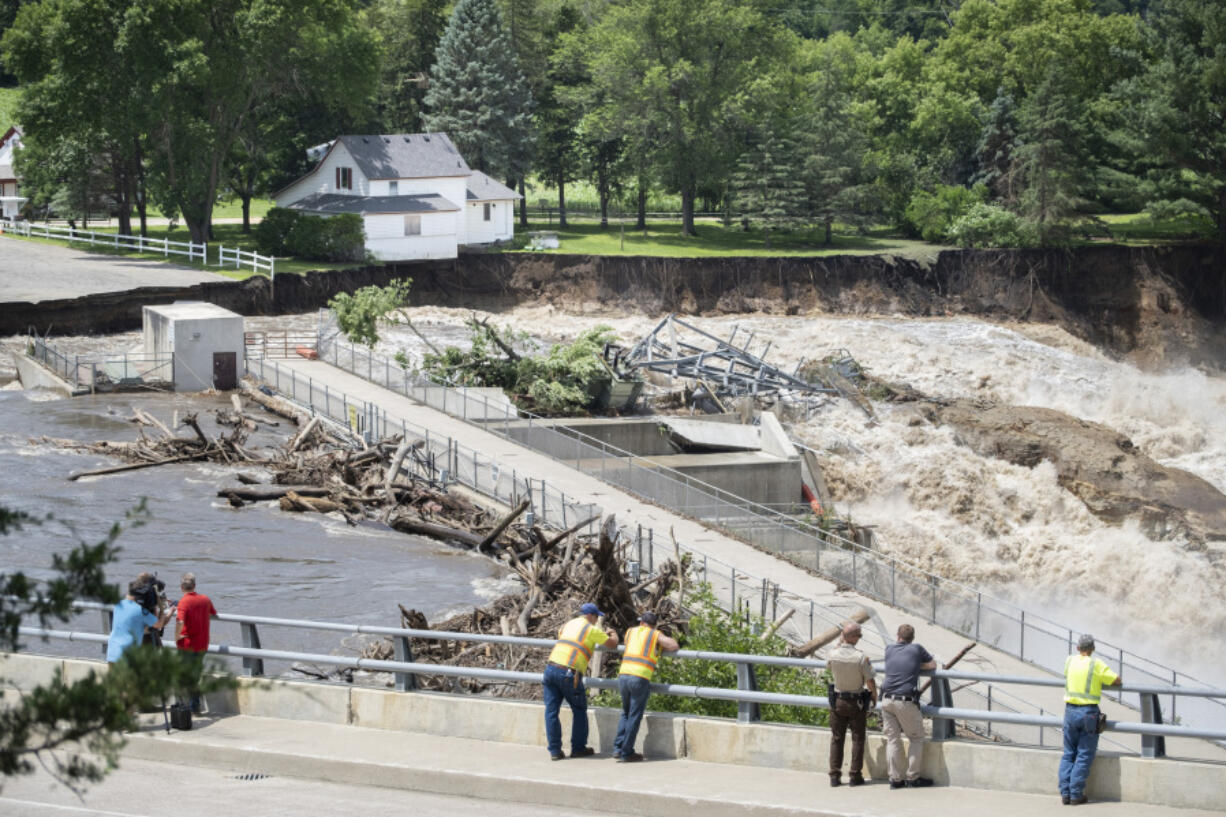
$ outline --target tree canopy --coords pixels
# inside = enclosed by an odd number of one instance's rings
[[[569,188],[590,182],[606,225],[611,206],[637,211],[640,227],[655,191],[679,197],[685,234],[693,234],[699,210],[824,233],[876,223],[912,229],[907,212],[928,209],[931,201],[987,208],[989,225],[1018,218],[1046,244],[1065,242],[1099,212],[1141,209],[1191,216],[1226,238],[1226,67],[1226,6],[1195,0],[922,0],[460,0],[450,6],[422,0],[14,0],[0,5],[2,68],[22,83],[28,186],[37,202],[89,208],[101,200],[125,219],[151,202],[183,215],[195,238],[207,235],[212,203],[223,189],[245,200],[275,189],[305,170],[304,148],[347,132],[447,131],[471,166],[513,183],[530,176],[554,187],[563,218]],[[983,183],[987,200],[945,191]]]

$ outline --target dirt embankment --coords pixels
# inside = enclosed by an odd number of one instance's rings
[[[1186,246],[1170,248],[1087,247],[1069,251],[946,251],[930,264],[887,256],[836,256],[816,258],[736,258],[682,259],[520,254],[466,255],[453,262],[425,262],[277,277],[275,292],[268,279],[211,283],[193,287],[147,289],[32,304],[4,304],[0,310],[0,334],[21,334],[31,328],[62,333],[112,332],[141,326],[141,305],[185,299],[208,300],[244,314],[289,314],[320,308],[336,293],[409,275],[414,279],[413,299],[420,304],[498,309],[525,303],[550,303],[568,311],[596,313],[609,311],[806,314],[810,312],[934,316],[964,313],[994,318],[1059,324],[1077,336],[1144,365],[1188,363],[1221,371],[1226,347],[1226,247]]]
[[[1003,405],[961,400],[946,404],[928,403],[921,409],[929,421],[955,427],[960,441],[982,456],[999,458],[1020,466],[1033,467],[1046,460],[1055,464],[1060,484],[1079,498],[1093,514],[1111,523],[1136,520],[1152,539],[1183,538],[1194,544],[1226,540],[1226,496],[1207,481],[1184,470],[1161,465],[1137,449],[1128,438],[1104,426],[1082,420],[1052,409]]]

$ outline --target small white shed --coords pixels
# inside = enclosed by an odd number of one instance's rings
[[[143,329],[144,351],[147,356],[170,355],[173,359],[173,380],[175,391],[228,390],[237,388],[241,362],[244,358],[244,324],[242,316],[209,302],[181,301],[174,304],[143,307]]]

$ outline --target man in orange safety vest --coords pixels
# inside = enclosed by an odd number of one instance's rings
[[[621,662],[618,682],[622,705],[614,747],[614,758],[619,762],[637,762],[643,760],[643,755],[634,751],[638,731],[650,692],[650,685],[662,651],[675,651],[680,648],[677,641],[661,633],[656,627],[658,619],[654,612],[644,612],[640,618],[641,626],[630,628],[626,634],[626,646]]]

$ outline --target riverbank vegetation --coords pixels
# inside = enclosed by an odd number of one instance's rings
[[[238,199],[240,212],[308,169],[305,149],[346,133],[446,130],[471,164],[525,193],[519,230],[528,228],[528,208],[547,208],[569,230],[569,203],[578,204],[621,253],[621,218],[640,229],[666,212],[686,239],[748,225],[766,253],[788,248],[799,234],[818,246],[837,246],[871,228],[918,240],[974,246],[1062,245],[1099,240],[1226,238],[1226,58],[1214,33],[1226,28],[1226,6],[1197,0],[1033,2],[1026,0],[967,0],[953,9],[925,0],[900,8],[880,2],[741,0],[456,0],[227,1],[224,14],[203,0],[108,3],[42,0],[22,4],[0,42],[3,74],[23,89],[16,114],[26,129],[26,146],[19,161],[34,206],[114,210],[126,232],[131,214],[154,207],[180,216],[194,240],[204,239],[222,194]],[[1155,229],[1115,229],[1118,213],[1146,213]],[[453,93],[470,69],[480,93]]]

